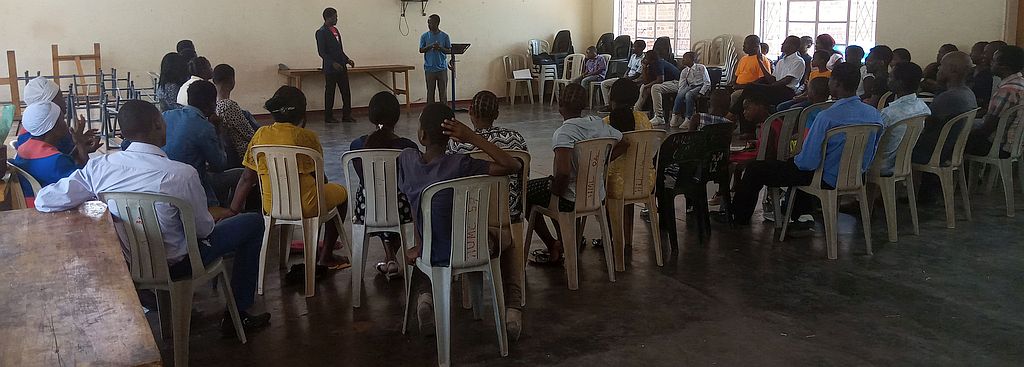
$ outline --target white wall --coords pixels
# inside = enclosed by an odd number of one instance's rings
[[[208,57],[214,64],[227,63],[236,68],[238,83],[234,98],[254,112],[262,114],[261,103],[286,81],[276,73],[278,62],[293,67],[316,67],[320,65],[313,32],[322,24],[321,10],[328,5],[337,8],[340,14],[339,28],[344,36],[346,52],[359,64],[409,64],[418,68],[410,74],[413,100],[422,100],[425,94],[422,72],[422,56],[417,52],[419,35],[426,30],[426,17],[420,16],[418,4],[410,4],[407,14],[411,33],[407,37],[399,33],[400,2],[396,0],[214,0],[141,1],[137,0],[3,0],[6,18],[0,24],[1,48],[17,51],[19,70],[51,74],[50,45],[57,42],[65,53],[91,52],[93,42],[101,42],[104,67],[114,67],[141,76],[148,71],[158,71],[161,57],[173,49],[177,40],[186,38],[194,40],[201,55]],[[592,44],[596,38],[591,35],[593,9],[590,0],[432,0],[427,5],[427,14],[438,13],[442,18],[441,28],[450,34],[453,41],[474,44],[463,59],[458,98],[463,99],[482,89],[490,89],[500,95],[505,95],[500,56],[525,52],[526,41],[532,38],[550,38],[560,29],[572,30],[575,45]],[[371,95],[384,89],[366,75],[352,79],[355,106],[364,106]],[[312,109],[322,109],[322,79],[316,78],[303,83]],[[5,90],[0,92],[0,100],[9,100]]]

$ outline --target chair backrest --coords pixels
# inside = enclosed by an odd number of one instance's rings
[[[610,62],[612,58],[612,55],[610,54],[601,54],[598,56],[604,58],[605,63],[606,65],[610,65]]]
[[[998,159],[1003,146],[1001,142],[1008,141],[1009,127],[1014,121],[1024,118],[1024,103],[1005,110],[999,117],[997,128],[993,137],[993,142],[1000,142],[992,145],[987,156]],[[1016,134],[1014,144],[1007,147],[1011,158],[1016,159],[1021,157],[1024,134],[1024,128],[1019,127],[1015,132]]]
[[[709,44],[709,40],[699,40],[701,41],[696,41],[691,44],[690,51],[695,53],[697,57],[697,62],[700,63],[712,66],[715,65],[721,65],[720,60],[717,60],[717,57],[709,54],[708,50]]]
[[[821,183],[828,144],[833,137],[840,135],[845,135],[845,140],[842,151],[835,189],[840,191],[856,189],[863,186],[863,177],[862,170],[864,162],[864,154],[872,136],[877,133],[881,126],[869,124],[857,124],[837,127],[828,130],[820,148],[822,157],[811,181],[812,186]]]
[[[912,153],[923,130],[925,121],[927,116],[918,116],[909,118],[899,121],[885,129],[878,144],[878,152],[888,145],[891,140],[896,138],[892,135],[900,129],[904,130],[899,145],[893,154],[895,163],[892,173],[893,177],[905,177],[911,174],[912,164]],[[875,158],[868,173],[869,177],[878,177],[881,173],[881,169],[888,163],[886,158],[876,153]]]
[[[889,91],[885,93],[884,93],[878,101],[877,104],[877,108],[880,112],[882,110],[891,102],[890,99],[893,99],[894,95],[893,92]]]
[[[184,230],[184,235],[193,276],[199,276],[206,272],[198,247],[194,211],[190,204],[183,200],[165,195],[142,193],[110,192],[98,195],[100,200],[116,208],[115,226],[121,227],[125,236],[122,240],[127,242],[129,265],[133,281],[137,283],[170,283],[170,278],[165,245],[157,215],[158,205],[176,208]]]
[[[588,212],[601,208],[604,198],[599,194],[605,191],[605,183],[607,175],[607,167],[610,159],[612,147],[618,142],[612,138],[601,138],[580,141],[574,144],[574,158],[577,162],[576,187],[576,197],[575,206],[576,212]]]
[[[595,46],[599,54],[610,54],[614,53],[614,41],[615,37],[613,33],[603,33],[599,38]]]
[[[318,202],[318,208],[320,215],[326,214],[330,209],[324,207],[322,187],[324,180],[324,165],[322,155],[314,149],[302,147],[279,145],[258,145],[251,148],[251,153],[258,165],[262,163],[266,165],[270,187],[262,187],[263,183],[260,179],[261,191],[266,192],[268,189],[271,193],[272,201],[271,208],[263,208],[274,218],[285,220],[303,220],[302,195],[300,189],[299,161],[304,157],[313,161],[315,166],[316,195]]]
[[[614,46],[613,59],[628,59],[631,52],[632,44],[631,36],[627,35],[620,35],[615,38],[614,42]]]
[[[102,82],[101,71],[102,67],[100,47],[100,43],[93,43],[94,50],[92,54],[79,54],[61,55],[57,44],[51,44],[52,63],[54,82],[60,86],[62,75],[60,65],[61,62],[74,62],[77,79],[73,81],[76,86],[75,92],[79,94],[92,95],[98,95],[100,92],[99,86]],[[94,65],[94,69],[87,71],[83,66],[83,61],[92,61]],[[86,79],[87,76],[94,79],[94,83],[90,83]]]
[[[15,51],[11,50],[7,50],[6,54],[7,56],[7,68],[8,72],[6,77],[0,77],[0,85],[9,85],[11,102],[15,108],[14,113],[16,117],[20,117],[21,113],[20,105],[21,101],[19,90]]]
[[[41,184],[27,172],[9,162],[6,162],[7,166],[8,176],[7,180],[12,202],[11,201],[12,209],[23,209],[27,207],[26,199],[27,193],[23,191],[22,181],[27,182],[31,188],[33,195],[37,195],[41,188]]]
[[[574,52],[574,47],[572,41],[571,32],[568,30],[561,30],[556,33],[550,51],[552,53],[570,54]]]
[[[762,161],[768,159],[768,150],[771,145],[772,139],[771,135],[772,131],[772,123],[778,119],[782,119],[782,124],[779,135],[775,137],[774,144],[776,148],[775,157],[776,160],[784,161],[788,159],[790,151],[789,146],[789,142],[794,132],[795,127],[802,110],[799,107],[777,112],[769,116],[761,125],[759,138],[760,144],[758,148],[757,160]]]
[[[703,172],[705,180],[725,179],[729,179],[729,165],[730,163],[732,134],[736,128],[736,124],[732,123],[726,124],[716,124],[705,127],[701,129],[704,134],[704,147],[705,159],[703,165]]]
[[[819,112],[831,108],[835,103],[835,101],[828,101],[824,102],[816,103],[804,108],[801,112],[800,116],[797,121],[798,127],[794,134],[799,133],[802,141],[803,136],[806,136],[811,124],[810,117]],[[802,148],[802,143],[796,145],[796,149],[792,152],[792,156],[796,156]]]
[[[513,175],[509,175],[509,180],[517,179],[519,181],[520,195],[520,202],[522,213],[526,213],[526,202],[527,184],[529,179],[530,173],[531,156],[527,151],[519,150],[506,150],[505,152],[509,154],[515,159],[519,160],[523,167],[519,174]],[[494,160],[486,152],[480,151],[475,151],[467,153],[473,158],[490,161]],[[494,192],[500,197],[504,196],[503,190],[511,190],[512,184],[510,180],[508,188]]]
[[[364,220],[363,224],[369,227],[393,227],[401,225],[398,197],[399,190],[397,182],[398,168],[398,160],[401,150],[395,149],[366,149],[345,152],[341,157],[346,186],[350,192],[354,193],[357,188],[362,187],[366,204]],[[354,218],[355,205],[348,205],[348,218]]]
[[[506,78],[506,80],[515,80],[514,71],[519,70],[528,69],[529,67],[526,56],[522,55],[507,55],[502,57],[502,60]]]
[[[927,165],[937,167],[942,165],[942,154],[945,145],[952,130],[956,126],[961,126],[953,147],[952,152],[950,166],[955,167],[961,166],[966,143],[972,129],[972,123],[975,115],[979,108],[975,108],[950,119],[942,126],[938,140]],[[997,147],[1000,144],[992,144]]]
[[[665,130],[637,130],[624,133],[622,140],[628,143],[628,148],[624,154],[614,160],[624,162],[624,169],[621,173],[624,185],[622,196],[622,200],[636,200],[649,197],[655,190],[655,174],[661,145],[667,135]]]
[[[452,195],[452,209],[450,266],[454,269],[484,265],[489,262],[490,252],[488,232],[490,212],[503,207],[493,199],[492,192],[495,187],[508,187],[508,177],[480,175],[439,182],[429,186],[424,190],[420,200],[420,215],[424,223],[432,223],[433,215],[431,209],[434,197],[443,191],[450,191]],[[432,247],[432,233],[430,225],[425,225],[426,230],[422,231],[423,246],[421,255],[422,259],[431,259]]]
[[[733,83],[736,79],[736,73],[735,69],[737,65],[740,58],[738,54],[734,54],[726,60],[725,65],[724,74],[726,79],[723,84],[729,84]]]
[[[563,75],[563,79],[567,79],[570,80],[579,76],[582,75],[584,65],[584,61],[586,56],[582,54],[571,54],[565,58],[564,62]]]
[[[538,55],[542,53],[546,53],[551,51],[551,46],[549,41],[537,39],[533,39],[528,42],[528,50],[531,55]]]

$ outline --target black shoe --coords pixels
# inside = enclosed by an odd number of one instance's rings
[[[332,117],[325,117],[325,123],[330,124],[335,124],[340,122],[336,119]]]
[[[341,121],[347,123],[353,123],[357,121],[356,119],[355,119],[351,116],[344,116]]]
[[[243,329],[247,334],[257,332],[265,328],[270,325],[271,314],[267,313],[264,313],[256,315],[251,315],[246,312],[240,312],[240,316]],[[224,338],[236,336],[234,325],[229,313],[225,312],[224,316],[221,322],[221,333]]]

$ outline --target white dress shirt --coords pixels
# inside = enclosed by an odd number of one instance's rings
[[[804,76],[804,73],[806,66],[804,61],[797,52],[796,52],[784,57],[777,62],[773,71],[773,75],[777,80],[781,80],[787,77],[794,77],[786,86],[795,91],[796,91]]]
[[[699,94],[706,95],[711,86],[711,82],[710,77],[705,65],[695,63],[694,65],[685,69],[681,73],[679,90],[688,89],[694,86],[702,85]]]
[[[628,67],[628,71],[626,75],[627,78],[634,78],[640,75],[643,66],[642,64],[643,54],[637,56],[635,53],[631,53],[627,66]]]
[[[187,92],[190,85],[195,82],[203,79],[193,75],[181,86],[178,92],[177,99],[177,103],[183,106],[188,106],[188,94]]]
[[[213,230],[215,222],[207,208],[207,198],[197,172],[194,168],[186,164],[170,160],[160,148],[149,144],[133,142],[125,151],[90,159],[84,168],[77,170],[70,176],[41,189],[35,199],[35,208],[42,212],[68,211],[87,201],[96,200],[101,192],[129,192],[162,194],[187,201],[194,210],[196,234],[199,238],[206,238]],[[187,252],[187,244],[178,209],[165,204],[157,204],[157,214],[167,253],[168,263],[172,265],[183,259]],[[127,253],[126,234],[120,225],[116,225],[117,232]],[[119,218],[116,207],[109,206],[112,216]]]

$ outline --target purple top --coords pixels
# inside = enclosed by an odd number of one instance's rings
[[[607,70],[607,63],[604,57],[600,56],[593,59],[586,59],[584,62],[584,75],[599,75],[603,78],[605,77]]]

